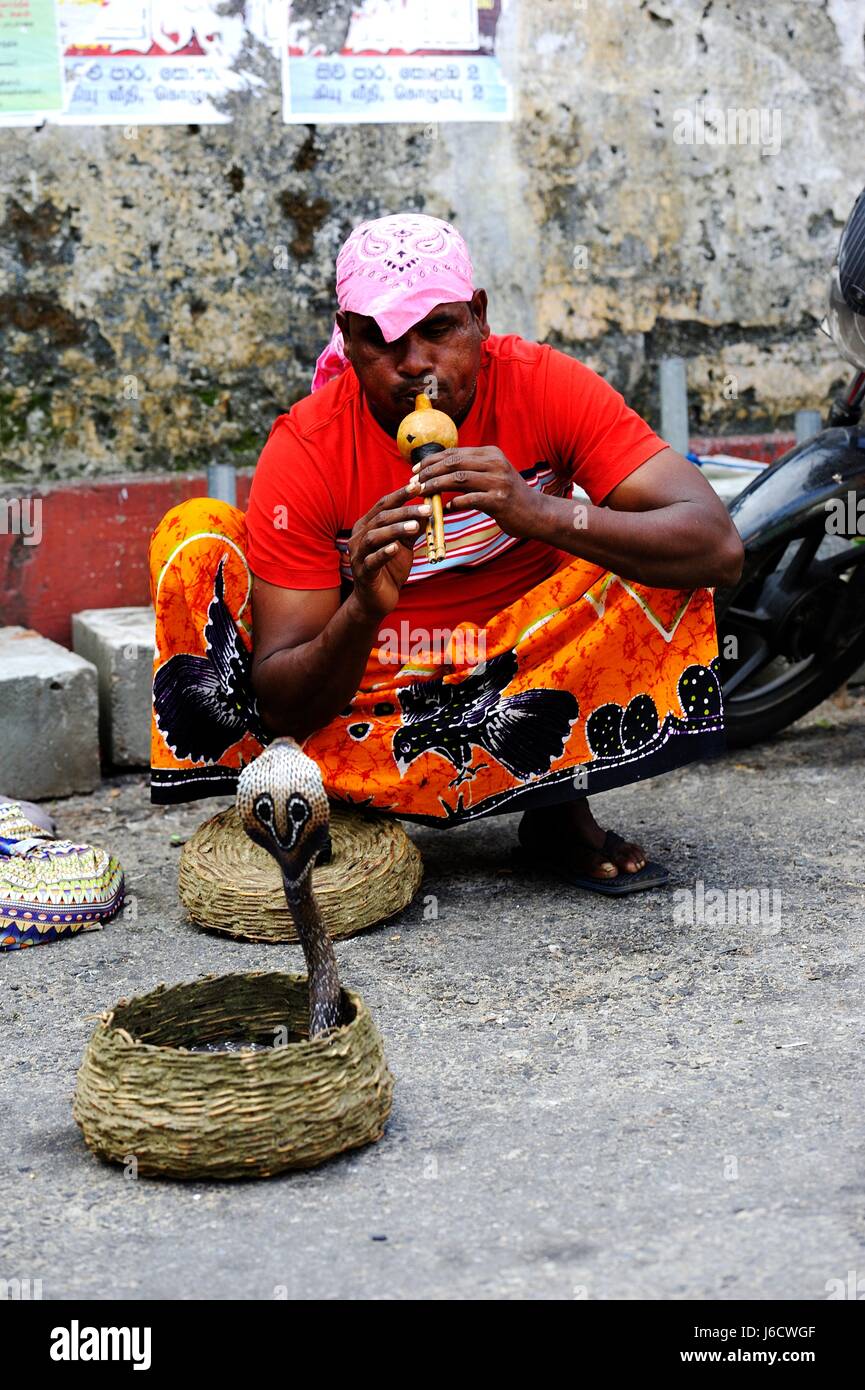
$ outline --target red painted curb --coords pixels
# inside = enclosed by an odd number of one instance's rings
[[[773,433],[758,435],[698,436],[690,440],[691,451],[701,456],[708,454],[723,453],[736,457],[748,458],[765,463],[773,462],[795,446],[796,438],[794,433]]]

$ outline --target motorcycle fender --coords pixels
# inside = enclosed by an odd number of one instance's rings
[[[859,494],[865,499],[865,433],[860,428],[829,428],[787,453],[758,476],[730,505],[730,515],[744,543],[749,562],[776,544],[788,533],[792,535],[820,516],[828,516],[827,503],[836,498],[847,500],[847,493]],[[862,526],[865,535],[865,517],[863,513]]]

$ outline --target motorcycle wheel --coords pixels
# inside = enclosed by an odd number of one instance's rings
[[[834,693],[865,661],[865,547],[840,537],[827,537],[823,520],[803,535],[782,542],[773,554],[765,558],[758,571],[747,573],[737,588],[716,593],[721,679],[728,747],[744,748],[773,737]]]

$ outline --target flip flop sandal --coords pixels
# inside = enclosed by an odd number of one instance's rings
[[[56,839],[25,815],[21,803],[8,801],[0,806],[0,951],[13,950],[54,941],[84,930],[96,930],[119,911],[124,901],[124,872],[116,858],[100,848]]]
[[[575,887],[606,896],[617,897],[666,885],[669,879],[669,871],[658,862],[647,862],[643,869],[635,873],[620,869],[617,875],[610,879],[598,879],[569,868],[563,858],[544,855],[521,847],[513,855],[515,867],[549,874]],[[611,830],[607,830],[599,855],[606,855],[611,859],[616,849],[628,842]]]

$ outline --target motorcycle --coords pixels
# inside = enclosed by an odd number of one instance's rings
[[[734,588],[716,591],[715,600],[728,745],[738,749],[772,737],[837,690],[865,661],[865,429],[859,426],[865,404],[865,193],[863,189],[844,230],[830,284],[829,309],[823,326],[845,359],[858,370],[846,389],[831,405],[826,428],[767,467],[728,507],[746,549],[742,576]]]

